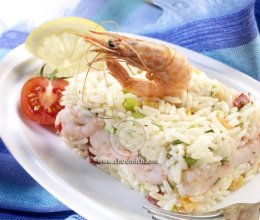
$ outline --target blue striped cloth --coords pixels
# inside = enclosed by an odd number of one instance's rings
[[[260,41],[259,37],[260,17],[260,0],[228,0],[153,0],[148,1],[134,0],[129,1],[125,0],[71,0],[69,5],[64,8],[65,1],[55,7],[62,7],[55,13],[40,18],[41,22],[53,18],[61,16],[76,16],[89,18],[98,22],[109,20],[115,21],[120,25],[120,30],[124,32],[135,33],[168,41],[199,52],[223,62],[251,76],[260,81]],[[71,219],[84,219],[72,211],[56,199],[45,190],[25,172],[9,153],[4,145],[0,140],[0,219]],[[10,25],[6,17],[2,16],[0,10],[0,59],[4,57],[10,50],[23,43],[31,29],[38,23],[31,20],[30,12],[28,12],[27,20],[21,22],[14,22]],[[54,1],[46,1],[45,6],[51,8]],[[33,10],[37,10],[32,6],[31,10],[34,16]]]

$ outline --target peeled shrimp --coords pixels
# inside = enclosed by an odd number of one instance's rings
[[[201,195],[210,190],[211,186],[215,184],[218,180],[218,179],[223,177],[227,173],[228,169],[231,169],[241,164],[245,164],[247,163],[254,164],[257,159],[260,152],[260,135],[256,139],[248,141],[245,145],[235,150],[227,160],[228,161],[226,164],[222,165],[215,163],[204,165],[203,167],[197,168],[198,167],[191,168],[184,172],[183,179],[183,194],[190,196],[196,196]]]
[[[101,120],[97,118],[93,117],[86,117],[85,115],[78,111],[66,108],[59,113],[57,117],[56,124],[61,124],[62,128],[61,133],[62,131],[62,136],[66,137],[69,141],[78,141],[82,139],[90,137],[93,134],[97,131],[103,126]]]
[[[157,185],[162,184],[163,180],[166,180],[167,178],[167,177],[163,170],[162,166],[159,164],[136,164],[132,165],[127,165],[127,170],[128,168],[129,173],[132,173],[138,181],[148,183],[155,185]]]
[[[188,196],[198,196],[203,194],[209,190],[210,190],[211,186],[221,177],[222,177],[227,169],[227,166],[223,166],[219,165],[216,163],[211,163],[213,164],[209,164],[202,166],[204,167],[196,168],[198,167],[191,168],[184,172],[183,179],[183,193]]]
[[[243,163],[249,163],[253,164],[260,154],[260,136],[257,136],[259,137],[253,140],[249,140],[245,145],[240,147],[233,153],[229,159],[229,160],[233,166],[236,166]]]
[[[122,146],[118,147],[119,146],[113,147],[109,139],[109,135],[102,130],[99,130],[90,137],[90,142],[92,146],[90,150],[94,155],[104,157],[109,160],[128,160],[137,161],[139,158],[128,150]],[[157,185],[157,184],[161,184],[166,177],[162,168],[161,164],[125,164],[126,167],[129,173],[132,173],[138,181],[144,182]],[[118,142],[117,145],[121,145]]]
[[[121,150],[116,150],[119,149],[119,146],[113,147],[112,144],[111,144],[109,135],[106,133],[105,133],[103,129],[100,129],[100,130],[96,132],[92,135],[90,137],[90,143],[93,149],[91,149],[92,153],[96,155],[97,156],[103,156],[107,158],[108,159],[113,160],[118,159],[122,159],[126,160],[131,158],[132,156],[131,152],[122,146],[120,146],[120,149]],[[119,145],[121,144],[119,143],[116,144]]]
[[[108,68],[112,76],[116,78],[123,88],[138,96],[158,97],[171,96],[179,96],[188,88],[191,77],[192,67],[185,57],[174,49],[163,45],[133,38],[129,38],[121,35],[112,33],[90,31],[97,35],[103,35],[108,36],[111,38],[107,41],[89,36],[84,36],[85,41],[95,46],[97,48],[92,50],[98,53],[102,57],[98,58],[92,62],[97,62],[104,59]],[[120,62],[124,62],[128,65],[135,67],[142,71],[146,72],[145,79],[138,78],[130,76],[126,69],[122,66]]]

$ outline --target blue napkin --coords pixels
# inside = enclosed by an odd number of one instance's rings
[[[109,20],[116,21],[120,27],[120,31],[132,33],[136,33],[168,41],[194,50],[221,61],[253,77],[260,81],[260,40],[259,36],[260,16],[260,0],[253,1],[251,0],[172,0],[147,0],[146,2],[139,0],[98,0],[94,1],[90,0],[72,0],[66,9],[63,5],[56,5],[56,8],[61,7],[58,11],[45,18],[41,17],[42,21],[61,16],[78,16],[92,19],[98,22]],[[25,172],[8,151],[0,140],[0,219],[84,219],[72,211],[56,199],[45,190]],[[0,13],[0,59],[4,57],[9,51],[24,42],[29,32],[37,24],[28,16],[28,20],[17,21],[11,25]],[[51,8],[53,3],[52,1],[45,1],[45,6]],[[113,30],[113,26],[107,28]],[[66,5],[65,0],[61,3]],[[32,6],[32,14],[34,9]]]

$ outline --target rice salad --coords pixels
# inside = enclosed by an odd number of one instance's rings
[[[259,171],[260,153],[260,104],[249,95],[230,88],[214,79],[210,79],[202,72],[194,68],[189,87],[181,97],[166,97],[162,98],[150,97],[138,97],[124,89],[113,76],[102,71],[90,71],[87,77],[85,73],[79,74],[69,80],[69,84],[63,93],[62,103],[65,107],[57,116],[56,125],[63,140],[84,158],[93,164],[110,173],[128,186],[138,191],[152,203],[167,210],[189,212],[205,212],[231,192],[239,188],[255,174]],[[237,102],[243,105],[235,105],[241,95],[247,102]],[[140,77],[144,77],[144,73],[140,73]]]

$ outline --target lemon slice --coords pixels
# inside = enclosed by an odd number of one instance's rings
[[[80,72],[86,71],[88,62],[92,61],[97,54],[94,52],[88,52],[90,45],[87,43],[80,37],[74,34],[76,33],[88,35],[94,35],[88,30],[102,31],[106,31],[103,27],[96,23],[90,20],[81,18],[71,17],[67,17],[65,18],[60,18],[53,20],[49,21],[38,27],[31,32],[27,38],[25,43],[26,49],[37,57],[41,59],[53,68],[57,68],[58,72],[57,76],[61,77],[65,77],[72,76]],[[97,62],[92,66],[97,69],[102,69],[104,66],[104,62]]]

